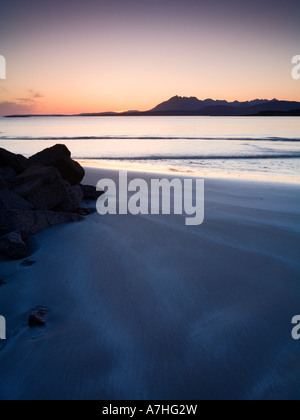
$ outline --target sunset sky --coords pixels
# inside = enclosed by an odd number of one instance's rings
[[[131,0],[53,0],[49,2],[37,0],[10,0],[1,4],[0,27],[0,55],[5,56],[7,63],[7,80],[0,80],[0,115],[16,113],[69,113],[132,110],[147,110],[175,95],[232,100],[271,99],[300,100],[300,81],[291,79],[292,57],[300,54],[300,0],[294,0]]]

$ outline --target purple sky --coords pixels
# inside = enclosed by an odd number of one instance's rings
[[[300,0],[255,0],[249,1],[225,0],[183,0],[107,0],[53,0],[49,2],[11,0],[1,5],[0,28],[0,53],[7,59],[7,81],[0,80],[0,114],[23,112],[85,112],[135,109],[146,110],[176,94],[184,96],[196,96],[200,99],[208,98],[234,100],[248,100],[256,98],[300,100],[300,82],[291,79],[292,57],[300,53]]]

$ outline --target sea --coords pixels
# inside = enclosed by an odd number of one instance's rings
[[[159,172],[169,171],[195,174],[240,177],[253,177],[281,181],[300,182],[300,117],[216,117],[186,116],[182,117],[146,116],[114,116],[104,117],[100,116],[90,117],[72,116],[52,117],[34,117],[0,118],[0,147],[28,157],[57,143],[64,144],[70,149],[73,158],[87,166],[121,168]]]

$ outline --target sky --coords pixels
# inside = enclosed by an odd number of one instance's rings
[[[295,80],[291,77],[293,56],[300,55],[300,0],[294,0],[75,0],[10,0],[6,2],[1,1],[0,27],[0,55],[5,56],[7,79],[0,81],[0,115],[27,113],[72,113],[136,110],[148,110],[173,96],[195,96],[201,99],[244,100],[261,99],[300,100],[300,80]]]

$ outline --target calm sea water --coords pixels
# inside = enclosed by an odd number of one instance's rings
[[[296,117],[130,117],[33,117],[31,118],[0,118],[0,147],[29,156],[56,143],[64,143],[71,150],[73,158],[99,164],[125,165],[144,168],[180,170],[248,174],[263,174],[286,177],[300,177],[300,118]]]

